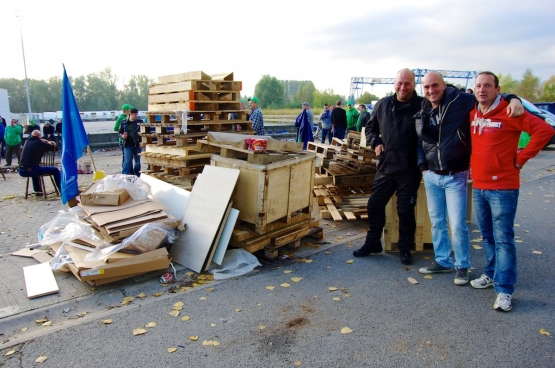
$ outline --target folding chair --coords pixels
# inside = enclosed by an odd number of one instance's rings
[[[56,193],[58,197],[60,194],[59,190],[57,187],[53,176],[49,174],[45,174],[43,175],[38,175],[39,178],[44,199],[47,199],[47,195]],[[55,158],[54,152],[46,152],[43,156],[41,161],[40,166],[55,166],[54,160]],[[51,180],[52,184],[55,190],[51,192],[47,192],[44,179],[45,176],[49,176]],[[29,187],[29,182],[32,177],[27,177],[26,190],[25,195],[25,199],[29,198],[28,197]]]

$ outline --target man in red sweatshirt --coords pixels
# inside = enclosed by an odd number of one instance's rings
[[[483,246],[487,262],[484,273],[480,278],[471,281],[472,288],[483,289],[493,286],[497,296],[493,308],[497,310],[508,312],[512,309],[512,296],[517,278],[517,268],[514,234],[514,221],[517,208],[520,184],[519,171],[526,162],[540,152],[554,134],[553,129],[543,121],[527,112],[516,118],[509,118],[506,113],[508,103],[499,96],[500,87],[498,77],[490,72],[481,72],[476,79],[475,93],[478,103],[474,110],[470,113],[472,146],[471,161],[473,184],[474,208],[483,239]],[[522,131],[529,133],[533,137],[526,148],[517,153],[518,140]]]

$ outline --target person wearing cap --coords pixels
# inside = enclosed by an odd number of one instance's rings
[[[140,176],[141,164],[140,160],[141,146],[141,139],[139,131],[140,129],[139,124],[143,123],[142,119],[138,119],[138,110],[135,108],[131,108],[129,118],[122,121],[118,132],[123,141],[124,149],[124,161],[122,170],[122,174],[133,175]]]
[[[41,130],[40,126],[36,124],[34,119],[29,119],[30,123],[27,127],[25,132],[26,134],[30,134],[35,130],[41,131]]]
[[[115,123],[114,127],[114,131],[118,132],[120,128],[121,122],[126,119],[127,119],[130,114],[130,110],[134,107],[127,103],[122,106],[122,114],[119,115]],[[119,141],[119,145],[123,155],[125,154],[123,140],[120,135]],[[123,156],[122,155],[122,171],[123,169],[124,162],[125,160]]]
[[[321,142],[325,144],[326,137],[328,137],[328,141],[330,145],[332,141],[332,135],[331,130],[332,126],[331,121],[331,109],[329,108],[327,103],[325,104],[324,105],[324,109],[321,113],[320,116],[320,120],[322,123],[322,133]]]
[[[248,99],[251,112],[249,120],[253,123],[252,129],[255,131],[255,135],[265,135],[264,123],[263,119],[263,115],[261,111],[258,106],[260,101],[254,96]]]
[[[359,112],[353,106],[353,105],[351,101],[349,101],[347,107],[346,113],[347,117],[347,130],[356,130],[356,125],[358,120],[359,114]]]
[[[11,166],[13,153],[15,151],[19,164],[21,156],[21,146],[22,138],[21,140],[22,131],[22,127],[18,123],[17,119],[11,119],[10,125],[6,127],[4,137],[6,144],[7,148],[6,157],[6,166]]]
[[[303,149],[306,150],[308,142],[314,142],[313,131],[313,122],[314,116],[311,110],[308,102],[302,102],[302,111],[296,119],[295,125],[297,128],[297,142],[303,142]]]
[[[333,136],[340,139],[344,139],[345,135],[345,131],[347,126],[347,118],[346,111],[341,107],[342,103],[339,99],[336,103],[336,106],[331,113],[332,131]]]

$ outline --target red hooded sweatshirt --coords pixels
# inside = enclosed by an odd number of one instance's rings
[[[472,177],[474,181],[473,188],[487,190],[511,190],[520,188],[519,170],[515,168],[515,163],[522,166],[531,158],[535,156],[540,152],[555,133],[552,127],[541,119],[526,111],[518,118],[508,118],[506,111],[509,102],[501,99],[498,105],[483,115],[477,107],[470,113],[472,150],[471,159]],[[522,131],[527,132],[532,138],[526,148],[517,153],[518,140]]]

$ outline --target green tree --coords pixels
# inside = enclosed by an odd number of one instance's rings
[[[523,97],[531,102],[535,102],[539,100],[538,96],[538,92],[540,84],[540,79],[534,76],[531,69],[529,68],[524,72],[522,80],[518,84],[515,89],[516,94]]]
[[[368,92],[364,92],[362,96],[356,100],[356,103],[369,105],[370,104],[374,101],[378,101],[380,99],[379,97]]]
[[[282,108],[284,105],[284,93],[283,86],[276,78],[269,75],[264,75],[258,82],[255,87],[255,96],[259,99],[261,108]]]
[[[515,93],[516,89],[517,86],[519,82],[517,80],[513,79],[511,75],[510,74],[506,75],[498,74],[500,89],[502,93]]]
[[[332,89],[326,89],[321,91],[317,89],[314,93],[314,97],[313,101],[314,107],[318,108],[322,108],[326,103],[330,106],[335,105],[337,100],[345,101],[345,96],[337,94],[336,95]]]
[[[317,91],[312,81],[301,81],[297,92],[294,97],[293,104],[297,106],[304,102],[308,102],[311,106],[314,102],[314,93]]]
[[[548,80],[542,83],[539,93],[539,100],[545,102],[555,102],[555,76],[551,76]]]

